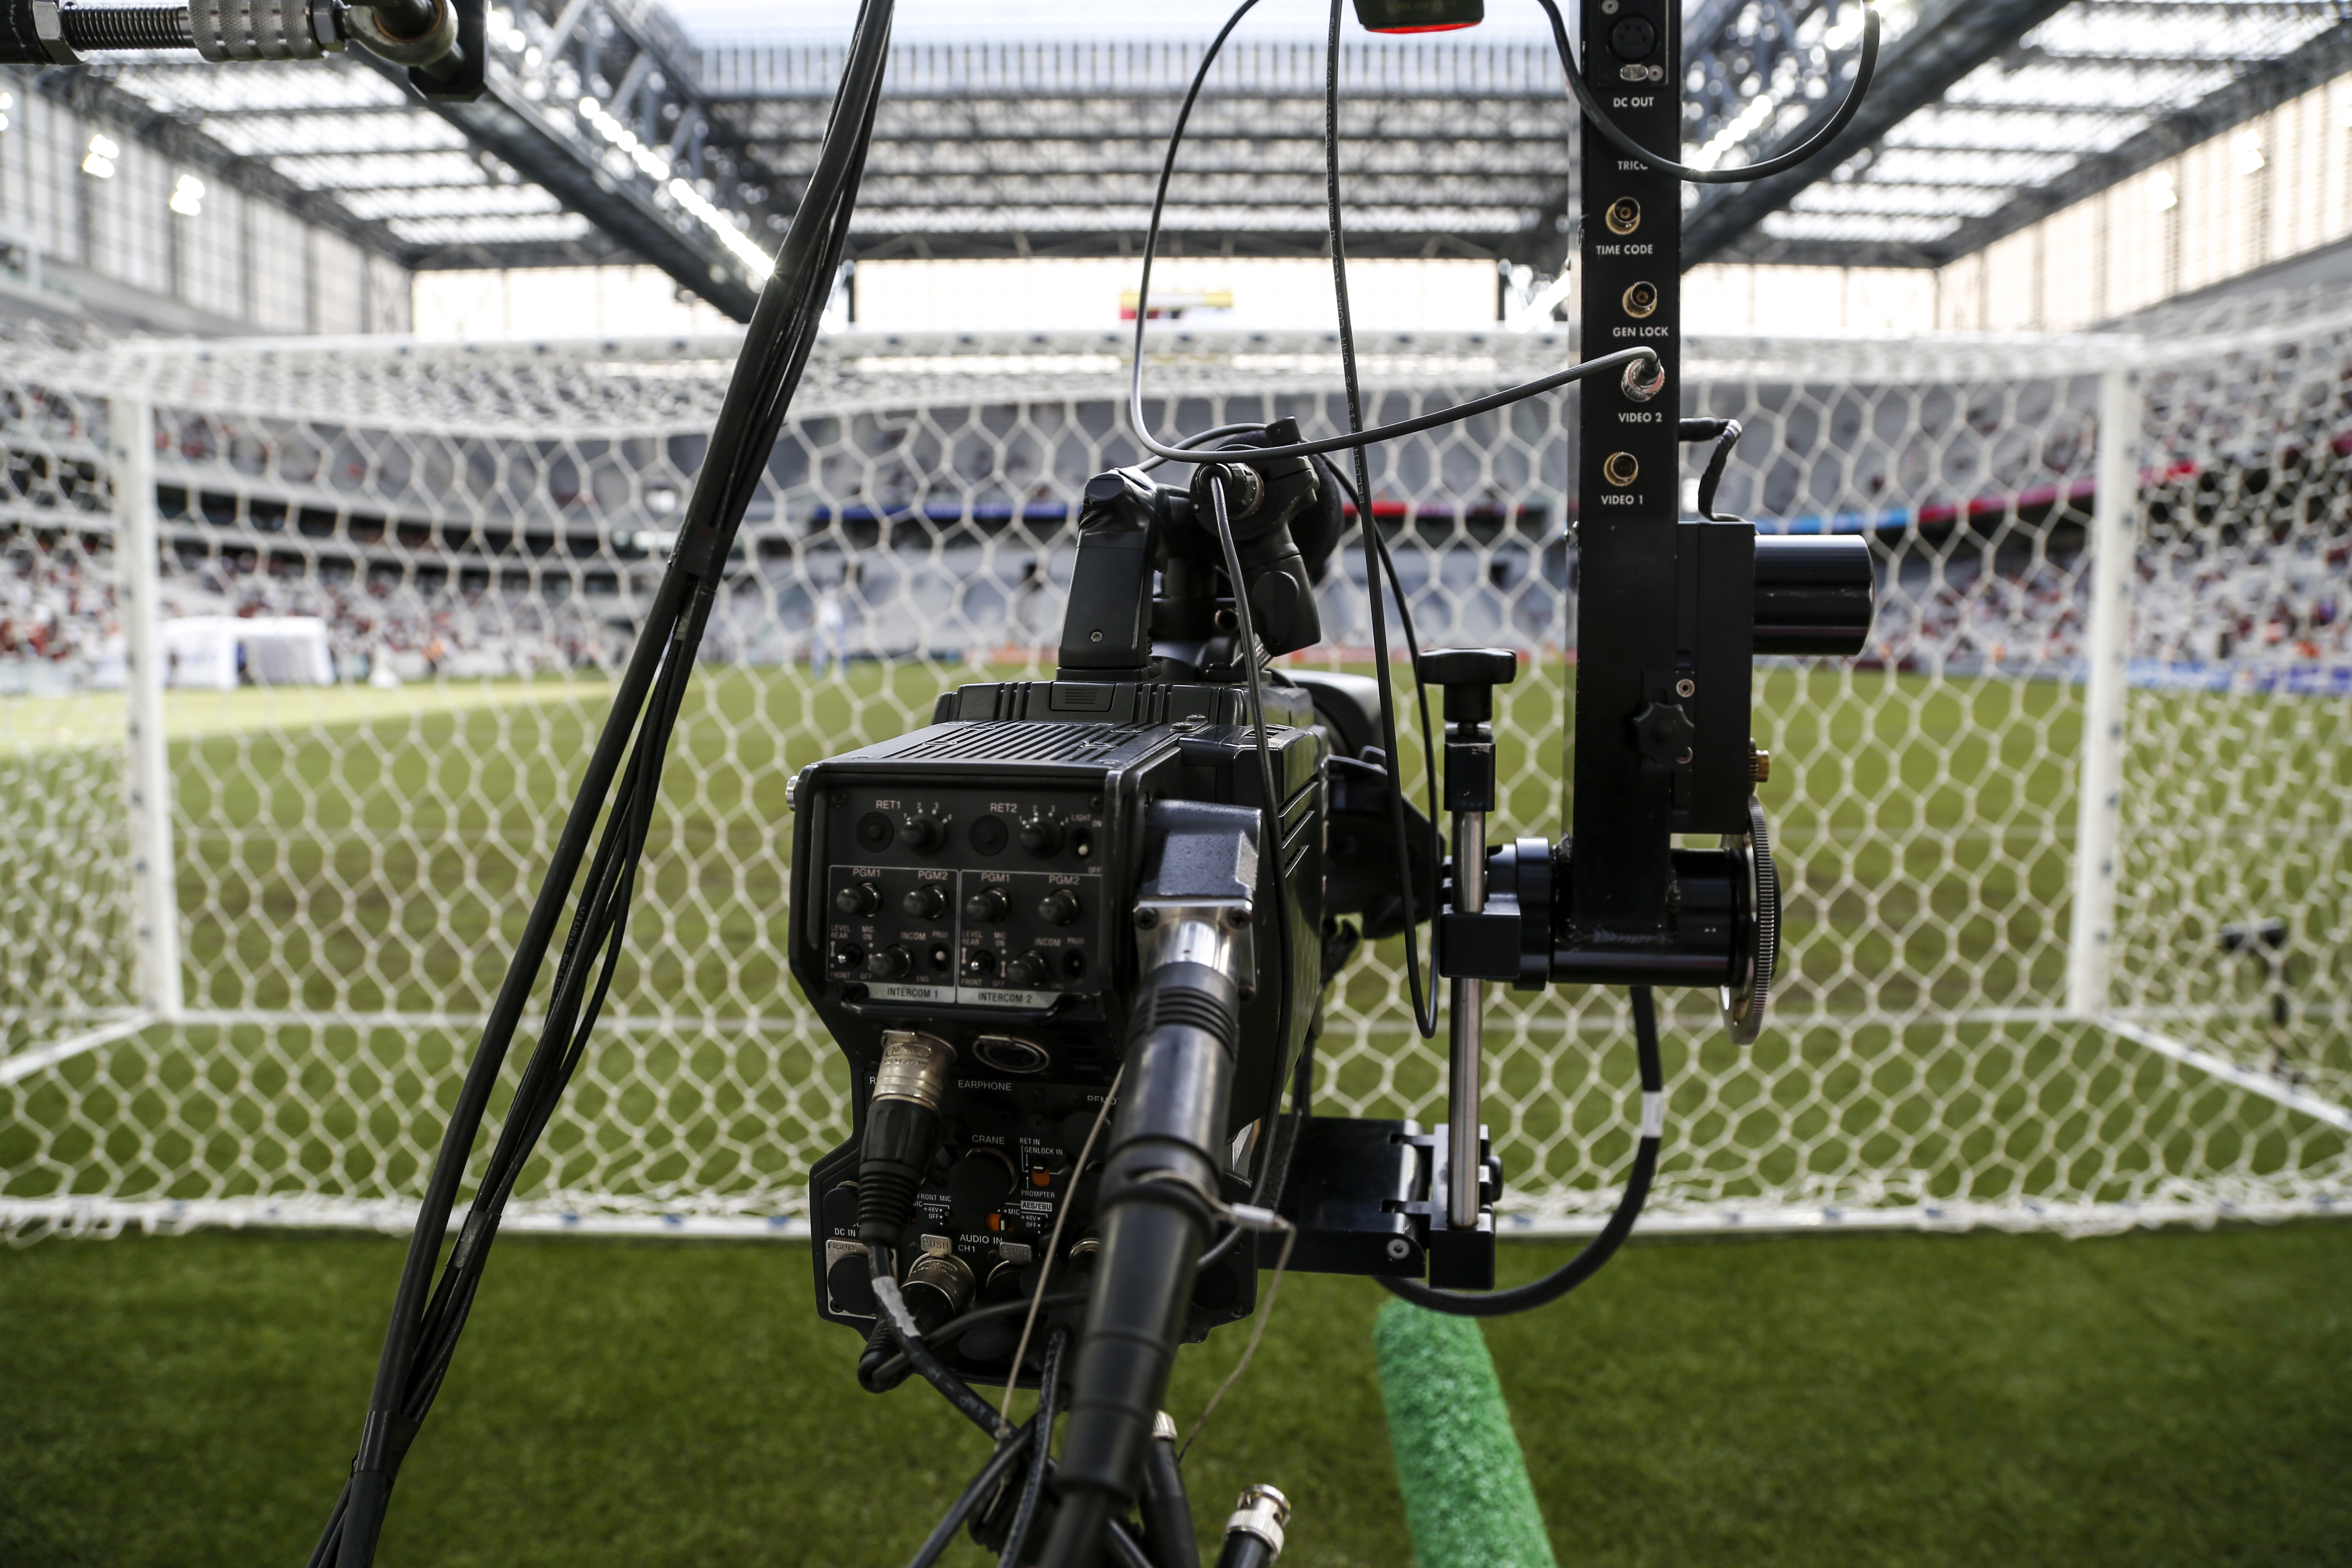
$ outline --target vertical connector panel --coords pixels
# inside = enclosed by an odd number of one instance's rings
[[[1663,379],[1617,378],[1589,384],[1580,394],[1579,647],[1572,765],[1574,791],[1572,920],[1584,930],[1636,936],[1664,928],[1671,883],[1669,838],[1675,805],[1673,767],[1644,753],[1635,722],[1653,700],[1648,681],[1677,667],[1676,529],[1679,485],[1680,193],[1677,181],[1623,153],[1589,122],[1582,126],[1582,342],[1589,354],[1651,345],[1663,360]],[[1580,0],[1583,63],[1591,87],[1617,126],[1640,145],[1671,157],[1679,155],[1679,0]]]

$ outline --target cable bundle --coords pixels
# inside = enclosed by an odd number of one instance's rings
[[[619,962],[640,857],[652,824],[661,770],[740,522],[803,374],[845,245],[887,58],[893,0],[865,0],[813,178],[755,310],[679,535],[557,844],[553,858],[463,1083],[432,1171],[402,1274],[352,1472],[310,1559],[310,1568],[361,1568],[372,1562],[394,1479],[446,1373],[514,1185],[580,1062]],[[437,1280],[433,1277],[471,1152],[518,1026],[600,817],[604,824],[556,969],[541,1036],[521,1075],[462,1228]]]

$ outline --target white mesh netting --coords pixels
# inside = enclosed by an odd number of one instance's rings
[[[1760,676],[1758,728],[1789,889],[1784,984],[1764,1040],[1732,1047],[1698,996],[1672,1005],[1670,1138],[1650,1224],[1710,1226],[1807,1221],[2097,1225],[2321,1208],[2347,1197],[2345,938],[2352,652],[2344,642],[2352,324],[2307,312],[2223,351],[2112,338],[1886,342],[1709,340],[1692,346],[1686,408],[1746,423],[1722,504],[1777,528],[1866,531],[1883,567],[1875,655],[1775,663]],[[8,455],[0,591],[0,1224],[20,1230],[216,1220],[403,1224],[700,455],[731,342],[484,345],[13,345],[0,396]],[[846,1127],[844,1074],[784,973],[785,780],[804,762],[921,723],[947,684],[1049,671],[1083,481],[1137,455],[1118,415],[1123,345],[1109,336],[848,336],[822,344],[752,513],[678,738],[609,1018],[520,1194],[525,1223],[775,1229],[800,1215],[805,1166]],[[1573,570],[1573,396],[1544,398],[1378,450],[1374,488],[1425,644],[1507,643],[1538,656],[1505,705],[1506,833],[1558,835]],[[1557,991],[1494,1004],[1487,1109],[1525,1224],[1597,1224],[1631,1152],[1634,1100],[1622,996]],[[2131,664],[2108,1013],[2068,1011],[2073,887],[2100,374],[2144,363],[2139,540],[2126,591]],[[153,631],[174,683],[161,698],[175,920],[142,923],[124,617],[151,613],[126,597],[117,418],[148,423],[162,576]],[[1329,338],[1169,332],[1155,340],[1154,408],[1163,431],[1286,413],[1324,432],[1339,411]],[[1443,1048],[1412,1034],[1396,943],[1342,975],[1324,1034],[1321,1110],[1442,1116]],[[1501,333],[1368,339],[1371,418],[1399,418],[1562,363],[1568,339]],[[1323,588],[1328,662],[1368,660],[1362,566],[1349,547]]]

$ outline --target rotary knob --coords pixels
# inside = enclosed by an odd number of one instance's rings
[[[869,978],[885,981],[901,979],[911,971],[913,964],[912,956],[904,946],[894,944],[871,953],[866,963],[865,972]]]
[[[1032,987],[1044,984],[1050,976],[1050,965],[1041,953],[1033,951],[1023,952],[1010,961],[1005,971],[1008,980],[1018,985]]]
[[[1637,747],[1651,763],[1663,766],[1689,762],[1696,730],[1685,710],[1680,704],[1653,701],[1633,721]]]
[[[924,816],[915,816],[907,819],[904,826],[904,837],[910,847],[919,851],[928,851],[938,847],[944,838],[944,831],[937,819]]]
[[[1007,1157],[993,1150],[979,1150],[961,1157],[949,1169],[947,1187],[959,1228],[967,1231],[982,1230],[989,1215],[997,1212],[1014,1186],[1015,1175]]]
[[[965,900],[962,908],[965,920],[978,923],[994,923],[1003,921],[1008,910],[1007,900],[1003,890],[992,887],[980,889]]]
[[[1038,857],[1050,857],[1061,847],[1063,836],[1058,826],[1049,822],[1039,820],[1024,824],[1017,836],[1024,849]]]
[[[845,916],[861,917],[873,914],[879,907],[880,894],[871,882],[857,881],[846,884],[836,892],[833,901],[837,911]]]
[[[899,906],[905,915],[917,920],[934,920],[943,912],[947,901],[944,890],[937,883],[927,883],[909,890],[901,897]]]
[[[1080,915],[1081,906],[1076,894],[1069,889],[1059,889],[1049,893],[1038,901],[1037,911],[1040,920],[1054,925],[1066,926],[1075,922]]]

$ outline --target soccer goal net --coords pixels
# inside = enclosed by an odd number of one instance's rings
[[[2310,1212],[2349,1199],[2347,894],[2352,876],[2352,648],[2346,646],[2352,316],[2315,309],[2134,336],[1896,342],[1717,337],[1691,345],[1685,409],[1744,424],[1719,503],[1774,531],[1863,534],[1880,569],[1879,623],[1864,658],[1776,660],[1759,674],[1757,723],[1788,889],[1783,980],[1762,1040],[1727,1044],[1705,996],[1672,1001],[1669,1136],[1649,1225],[2125,1223]],[[215,1222],[406,1225],[449,1104],[688,494],[731,362],[731,342],[198,344],[22,342],[0,368],[0,1224],[20,1231]],[[926,721],[938,692],[963,680],[1050,675],[1085,479],[1139,456],[1120,413],[1125,345],[1111,335],[846,335],[822,343],[751,511],[672,756],[607,1018],[519,1194],[515,1224],[771,1232],[799,1222],[807,1164],[846,1131],[846,1075],[785,972],[786,780],[803,763]],[[1504,644],[1530,656],[1502,707],[1505,835],[1560,832],[1577,560],[1573,394],[1528,402],[1375,450],[1373,500],[1424,645]],[[1638,1103],[1622,994],[1560,989],[1492,1003],[1486,1102],[1517,1225],[1578,1229],[1607,1210],[1632,1152]],[[1163,433],[1289,414],[1319,435],[1343,417],[1332,339],[1168,330],[1151,339],[1149,406]],[[1369,950],[1334,984],[1321,1041],[1318,1110],[1442,1118],[1444,1047],[1413,1032],[1394,942]],[[1496,333],[1368,337],[1369,417],[1395,420],[1566,363],[1566,336]],[[1350,545],[1321,585],[1326,665],[1370,663],[1365,573]]]

